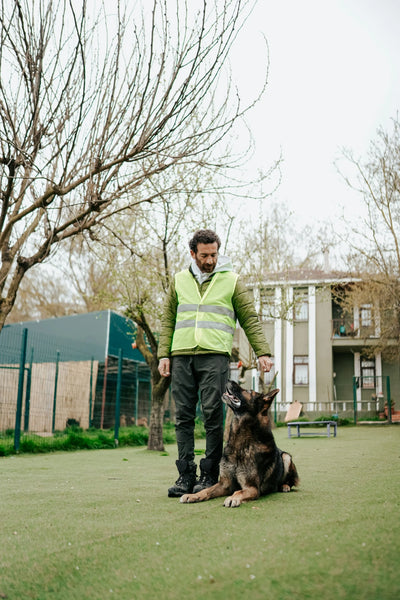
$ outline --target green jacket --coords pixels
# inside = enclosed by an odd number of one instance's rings
[[[238,322],[244,331],[257,357],[264,355],[270,355],[271,353],[268,343],[265,338],[251,295],[238,277],[232,299],[232,302]],[[211,351],[198,347],[188,350],[181,350],[178,352],[171,353],[172,340],[174,332],[178,305],[174,282],[172,282],[167,297],[161,324],[158,352],[158,358],[168,358],[174,355],[208,354]],[[201,295],[203,295],[208,287],[211,280],[211,278],[200,284],[196,281]]]

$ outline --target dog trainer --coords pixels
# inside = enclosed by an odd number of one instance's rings
[[[236,319],[243,329],[259,361],[259,369],[269,371],[271,367],[270,350],[254,307],[252,298],[237,274],[233,272],[229,258],[219,255],[220,240],[217,234],[210,230],[198,230],[189,243],[192,260],[190,267],[176,274],[168,294],[162,320],[158,354],[160,375],[167,377],[171,374],[171,387],[176,409],[176,433],[178,452],[176,464],[179,474],[177,481],[168,491],[168,497],[178,497],[188,493],[196,493],[218,482],[219,466],[223,448],[223,412],[222,397],[229,375],[229,359],[231,352]],[[200,477],[196,482],[196,465],[194,461],[194,430],[196,410],[199,394],[203,412],[206,435],[206,455],[200,462]]]

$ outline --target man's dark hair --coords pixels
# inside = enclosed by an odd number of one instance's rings
[[[195,232],[192,238],[189,242],[189,248],[195,253],[197,253],[197,246],[199,243],[208,244],[217,243],[218,251],[221,245],[221,241],[218,235],[214,231],[207,229],[203,229]]]

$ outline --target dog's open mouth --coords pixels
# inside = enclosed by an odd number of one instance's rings
[[[228,392],[225,392],[222,397],[224,403],[225,403],[231,406],[232,404],[235,408],[239,408],[241,405],[240,399],[233,395]]]

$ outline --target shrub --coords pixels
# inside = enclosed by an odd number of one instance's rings
[[[119,446],[142,446],[147,444],[148,440],[148,429],[143,427],[133,426],[134,427],[124,429],[120,431],[119,436]]]
[[[83,433],[84,429],[77,424],[70,424],[72,425],[68,425],[64,431],[64,433],[68,434],[72,432],[75,433]]]
[[[9,444],[0,444],[0,457],[10,456],[11,455],[15,453],[13,446]]]
[[[20,442],[20,451],[23,452],[32,453],[36,453],[43,452],[42,447],[39,445],[37,443],[34,439],[26,438],[22,438]]]

